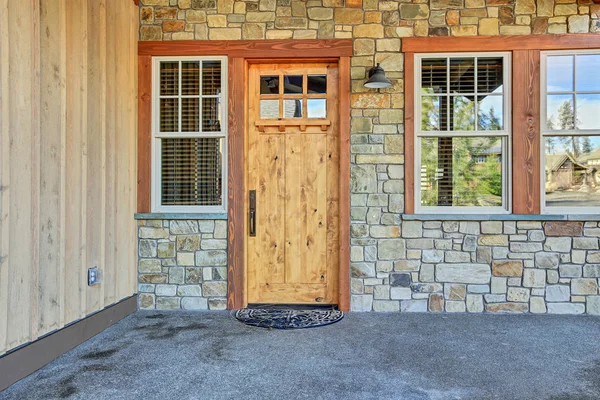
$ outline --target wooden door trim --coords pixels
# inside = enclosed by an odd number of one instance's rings
[[[239,160],[244,159],[245,166],[246,145],[245,141],[246,129],[245,125],[247,104],[247,78],[249,65],[254,60],[242,59],[244,64],[243,73],[230,71],[230,125],[229,140],[230,150],[229,187],[237,187],[242,192],[234,202],[230,192],[229,203],[228,297],[228,309],[238,309],[245,306],[246,298],[245,288],[246,280],[245,274],[246,250],[246,219],[244,205],[244,198],[246,194],[245,169],[239,169]],[[341,57],[334,60],[338,63],[339,79],[339,133],[340,155],[339,210],[340,214],[339,227],[339,272],[338,305],[341,310],[350,311],[350,191],[349,187],[350,173],[350,65],[350,57]],[[331,54],[321,55],[317,54],[310,58],[303,55],[296,57],[288,55],[279,59],[263,60],[270,63],[284,63],[290,60],[316,62],[331,61]],[[237,102],[241,108],[242,113],[232,111],[232,101]],[[244,151],[243,158],[237,158],[233,154],[233,148]],[[233,169],[237,169],[241,176],[232,176]],[[236,162],[237,168],[231,168],[232,162]],[[234,66],[235,57],[229,64]],[[231,81],[238,80],[237,84]],[[235,134],[231,129],[236,129]]]

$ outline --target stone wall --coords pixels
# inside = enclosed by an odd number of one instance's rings
[[[138,226],[139,249],[138,276],[139,308],[144,309],[178,309],[195,310],[202,309],[221,310],[226,308],[227,276],[227,222],[223,220],[140,220]]]
[[[270,0],[248,1],[220,0],[140,0],[140,40],[240,40],[353,38],[351,113],[351,213],[352,309],[364,311],[456,311],[583,312],[600,313],[597,283],[598,226],[591,221],[576,231],[563,230],[560,236],[552,236],[540,222],[508,221],[460,222],[438,221],[401,221],[404,210],[404,125],[404,57],[400,51],[403,37],[497,35],[600,32],[600,6],[591,0],[444,0],[416,1],[340,0]],[[376,63],[380,63],[393,83],[392,87],[376,91],[363,87],[368,70]],[[163,296],[146,294],[147,307],[184,306],[184,300],[159,300]],[[144,286],[139,289],[156,290],[159,286]],[[177,241],[169,236],[164,243]],[[220,293],[213,301],[223,301]]]

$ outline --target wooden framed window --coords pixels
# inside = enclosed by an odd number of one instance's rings
[[[205,212],[210,213],[226,211],[227,144],[227,90],[226,85],[227,57],[157,57],[153,59],[152,112],[152,212]]]
[[[564,213],[600,213],[600,49],[586,51],[553,51],[541,53],[541,94],[542,164],[541,190],[542,212],[551,214]]]
[[[600,212],[600,197],[595,198],[600,181],[596,175],[596,168],[600,168],[600,121],[597,116],[600,112],[599,64],[600,46],[600,34],[561,34],[466,38],[456,37],[404,38],[402,44],[405,60],[405,181],[405,212],[409,214],[459,210],[466,213],[488,214],[494,212],[526,215],[535,214],[579,214]],[[463,77],[459,71],[453,79],[446,65],[445,88],[436,87],[435,79],[443,79],[443,75],[432,77],[424,86],[430,93],[423,89],[422,74],[434,66],[423,68],[422,59],[445,59],[449,64],[452,57],[485,57],[496,54],[505,57],[504,69],[511,75],[504,75],[504,91],[503,130],[483,132],[485,137],[496,135],[502,137],[503,143],[501,158],[504,170],[502,206],[490,210],[483,207],[457,206],[454,198],[450,199],[450,188],[456,192],[457,181],[449,177],[460,175],[453,170],[451,175],[449,166],[455,167],[459,152],[453,138],[451,146],[449,137],[465,137],[481,135],[479,126],[470,119],[468,133],[450,131],[463,123],[461,117],[457,122],[452,98],[465,93],[451,93],[453,81]],[[423,118],[423,106],[433,108],[444,126],[428,117]],[[434,159],[436,166],[423,170],[422,154]],[[435,199],[438,204],[422,206],[423,192]],[[493,160],[483,153],[476,155],[476,166]],[[438,96],[443,99],[433,104],[421,104],[425,96]],[[452,162],[439,156],[438,148],[446,148],[446,153],[452,153]],[[429,148],[423,144],[424,138],[435,138]],[[437,184],[438,192],[428,193],[428,189]],[[468,99],[478,104],[474,96],[480,93],[472,93]],[[423,127],[422,120],[437,128]],[[466,175],[461,178],[465,181],[473,177]],[[436,89],[449,92],[437,94]],[[439,187],[446,191],[440,195]],[[479,117],[477,107],[474,115]],[[440,208],[439,203],[448,204]]]
[[[510,213],[510,138],[511,134],[510,99],[510,53],[483,53],[419,54],[414,57],[415,80],[414,85],[415,178],[414,203],[416,212],[431,213]]]

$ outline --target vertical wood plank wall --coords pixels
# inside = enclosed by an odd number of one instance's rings
[[[136,226],[133,218],[136,200],[137,58],[138,9],[131,1],[113,0],[0,0],[0,355],[129,296],[136,292]],[[103,284],[87,287],[87,268],[97,265],[104,273]]]

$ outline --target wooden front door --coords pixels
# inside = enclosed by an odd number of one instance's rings
[[[247,183],[246,210],[248,216],[247,243],[247,303],[315,304],[338,304],[339,244],[339,145],[338,68],[336,63],[315,64],[251,64],[249,70],[248,97]]]

